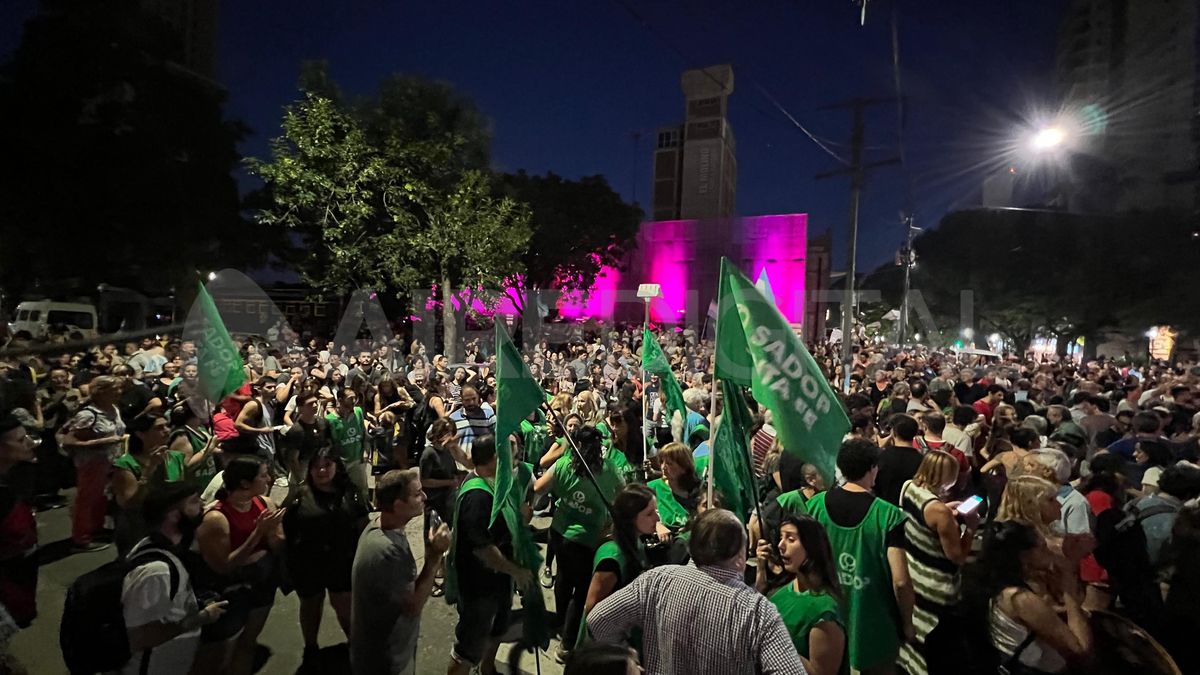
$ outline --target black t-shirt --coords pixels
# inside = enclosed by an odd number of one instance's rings
[[[883,449],[879,456],[878,471],[874,486],[874,492],[876,496],[898,506],[901,489],[905,481],[910,480],[915,474],[923,459],[923,455],[917,450],[913,448],[897,446],[890,446]]]
[[[154,397],[153,393],[143,385],[135,384],[123,393],[118,402],[118,408],[122,419],[128,423],[136,416],[142,412]]]
[[[440,450],[428,445],[422,453],[419,462],[421,481],[432,479],[442,480],[454,478],[457,472],[457,466],[454,459],[448,451]],[[452,487],[425,487],[428,506],[444,514],[452,507],[450,500],[452,493]]]
[[[310,426],[298,417],[283,437],[284,445],[288,451],[297,453],[302,464],[306,464],[317,450],[332,443],[328,427],[328,422],[323,418],[318,416]]]
[[[857,526],[866,516],[876,498],[873,494],[866,492],[852,492],[839,487],[835,487],[825,493],[825,507],[830,519],[837,525],[841,527],[852,528]],[[887,533],[886,543],[889,548],[904,548],[906,541],[903,521]]]
[[[506,558],[512,558],[512,540],[504,519],[498,517],[493,525],[488,528],[493,502],[493,496],[483,489],[473,489],[463,496],[459,506],[457,526],[454,533],[456,539],[456,572],[461,593],[482,595],[502,591],[510,587],[510,576],[495,572],[483,564],[474,551],[494,544]]]

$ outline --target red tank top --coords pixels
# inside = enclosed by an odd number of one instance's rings
[[[259,497],[253,497],[251,503],[250,508],[243,512],[238,511],[225,501],[219,501],[214,508],[225,516],[229,524],[230,547],[231,551],[238,549],[250,536],[254,531],[259,514],[267,509],[266,503]],[[260,543],[260,549],[266,545],[265,541]]]

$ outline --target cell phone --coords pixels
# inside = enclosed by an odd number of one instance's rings
[[[430,513],[429,526],[430,524],[430,531],[436,531],[444,522],[440,516],[436,511],[431,510]]]
[[[1024,401],[1028,400],[1028,396],[1029,392],[1024,390],[1018,390],[1014,392],[1014,401]]]
[[[983,501],[982,497],[978,495],[974,495],[961,503],[955,509],[956,515],[961,516],[968,516],[974,513],[979,508]]]

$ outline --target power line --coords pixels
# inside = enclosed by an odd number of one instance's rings
[[[812,133],[791,114],[758,82],[752,77],[746,76],[750,83],[776,107],[787,119],[819,148],[844,166],[850,166],[850,162],[840,156],[828,147],[828,141],[823,141]],[[657,40],[675,54],[684,64],[689,65],[695,63],[684,52],[656,30],[650,22],[625,0],[612,0],[626,12]],[[705,69],[701,68],[701,72],[716,84],[720,86],[725,86]],[[774,118],[770,114],[751,104],[750,107],[766,117]]]

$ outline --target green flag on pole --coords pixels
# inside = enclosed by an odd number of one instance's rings
[[[751,462],[747,431],[750,425],[750,413],[739,385],[727,380],[720,380],[723,404],[722,413],[710,444],[712,475],[715,488],[721,492],[724,507],[736,514],[743,523],[747,523],[749,514],[757,503],[756,486]]]
[[[766,267],[764,266],[756,283],[755,286],[772,305],[777,305],[775,295],[768,276]]]
[[[849,429],[849,421],[836,395],[815,361],[779,311],[733,264],[723,257],[718,292],[719,310],[715,359],[715,377],[751,388],[756,401],[772,411],[777,437],[786,450],[797,454],[805,461],[815,465],[829,484],[833,485],[837,452],[842,439]]]
[[[212,297],[201,282],[195,306],[199,313],[199,325],[188,331],[194,338],[197,350],[198,377],[201,391],[209,402],[215,404],[242,386],[246,379],[239,350],[228,332]],[[194,311],[191,316],[197,316]]]
[[[543,392],[532,376],[502,324],[498,320],[495,325],[495,335],[497,360],[496,387],[496,423],[495,427],[497,454],[496,486],[490,523],[494,523],[503,505],[507,502],[513,482],[513,461],[509,438],[511,434],[520,433],[522,420],[538,408],[544,400]]]
[[[666,394],[666,411],[668,420],[673,419],[674,413],[678,410],[683,420],[687,420],[687,411],[684,401],[681,387],[671,368],[667,359],[656,339],[648,329],[644,329],[642,348],[642,368],[647,372],[658,376],[661,386]]]

